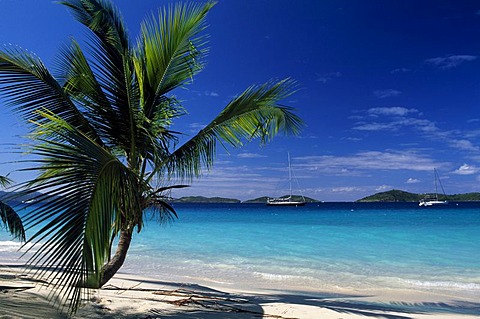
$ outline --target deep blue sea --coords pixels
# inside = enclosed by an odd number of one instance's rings
[[[308,204],[304,207],[271,207],[259,204],[175,204],[179,219],[170,224],[160,225],[153,221],[148,222],[140,234],[135,235],[125,264],[121,271],[170,281],[211,283],[244,288],[259,288],[322,291],[333,288],[400,288],[441,291],[453,291],[480,296],[480,203],[452,203],[448,206],[437,208],[421,208],[415,203],[321,203]],[[18,245],[3,231],[0,235],[0,264],[14,262],[18,255],[15,251]]]

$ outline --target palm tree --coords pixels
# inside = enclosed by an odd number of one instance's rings
[[[2,223],[0,227],[5,227],[8,232],[13,236],[21,240],[22,241],[26,241],[24,228],[21,219],[12,207],[5,203],[0,200],[0,219]],[[5,187],[12,182],[8,177],[4,176],[0,176],[0,186]]]
[[[250,87],[228,103],[220,114],[194,136],[182,144],[180,134],[172,129],[174,122],[187,113],[173,93],[175,89],[190,84],[191,78],[204,68],[203,58],[206,52],[205,17],[215,3],[180,4],[163,9],[143,22],[136,42],[131,42],[120,14],[113,4],[105,0],[68,0],[60,2],[69,8],[76,20],[85,25],[90,32],[88,51],[84,54],[76,40],[62,50],[56,65],[58,72],[54,78],[37,56],[17,47],[10,47],[0,52],[0,89],[7,103],[31,125],[30,168],[26,169],[37,173],[36,177],[22,185],[27,193],[41,192],[34,199],[38,203],[24,219],[26,227],[38,227],[38,231],[29,238],[29,242],[39,247],[28,263],[37,267],[38,276],[48,275],[62,302],[69,300],[70,309],[75,310],[86,288],[102,287],[124,263],[134,231],[140,232],[147,214],[156,215],[161,222],[176,218],[175,210],[167,203],[169,190],[190,182],[213,164],[217,143],[238,147],[256,137],[265,143],[279,133],[298,134],[303,122],[287,107],[278,102],[295,92],[295,82],[287,79]],[[118,242],[112,257],[113,240]]]

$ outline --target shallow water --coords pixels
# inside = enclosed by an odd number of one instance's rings
[[[121,271],[168,280],[187,282],[211,282],[243,288],[263,288],[320,291],[334,287],[351,288],[409,288],[431,290],[454,290],[470,295],[480,295],[480,203],[459,203],[440,208],[419,208],[416,203],[321,203],[298,207],[270,207],[254,204],[175,204],[180,219],[169,225],[162,226],[153,221],[147,223],[139,235],[135,235],[126,263]],[[8,240],[8,236],[3,231],[0,235],[0,261],[11,261],[16,258],[15,243]]]

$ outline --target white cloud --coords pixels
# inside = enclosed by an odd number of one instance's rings
[[[442,167],[446,164],[436,162],[431,159],[413,152],[403,151],[388,151],[384,152],[374,151],[366,151],[347,156],[318,156],[300,157],[296,158],[296,166],[308,170],[313,170],[332,175],[349,175],[351,176],[359,174],[359,171],[380,170],[400,170],[423,171],[431,171],[433,167]]]
[[[480,148],[479,146],[475,146],[473,143],[467,140],[463,139],[451,139],[449,142],[452,147],[462,150],[469,151],[480,152]]]
[[[419,180],[414,178],[410,178],[405,182],[408,184],[413,184],[418,183],[421,181]]]
[[[451,56],[441,57],[431,58],[426,60],[427,63],[439,68],[440,69],[444,70],[453,68],[458,66],[464,62],[469,62],[474,60],[478,57],[477,56],[469,55],[449,55]]]
[[[263,158],[267,157],[267,156],[259,154],[253,153],[241,153],[237,155],[240,158]]]
[[[317,77],[316,81],[320,82],[325,83],[335,78],[337,78],[341,76],[342,74],[339,72],[329,72],[331,73],[317,74],[316,73]]]
[[[199,122],[195,123],[190,123],[188,126],[189,130],[188,131],[193,134],[197,133],[199,131],[205,127],[206,125],[202,123],[198,123]]]
[[[217,97],[220,95],[216,92],[210,91],[205,91],[204,94],[206,96]]]
[[[390,131],[398,129],[396,123],[380,123],[374,122],[372,123],[358,123],[357,126],[353,127],[354,130],[365,131]]]
[[[191,187],[172,190],[172,197],[178,198],[184,196],[196,195],[208,197],[218,196],[232,198],[238,198],[243,200],[255,198],[252,194],[260,196],[274,194],[276,185],[279,183],[279,178],[266,176],[261,172],[263,168],[253,168],[250,166],[236,166],[229,162],[224,162],[216,161],[213,169],[209,171],[205,171],[201,178],[195,180],[191,183]]]
[[[429,125],[431,122],[415,119],[417,118],[407,117],[408,114],[420,114],[417,109],[401,107],[374,107],[376,108],[371,108],[366,111],[367,118],[359,116],[355,117],[358,119],[362,119],[362,121],[356,123],[356,124],[353,128],[354,130],[369,131],[395,131],[404,126],[422,126]],[[383,116],[383,122],[368,122],[369,118],[379,118]]]
[[[420,112],[416,109],[410,109],[403,107],[374,107],[376,108],[371,108],[366,111],[370,115],[377,116],[381,115],[390,116],[404,116],[410,113],[416,113]]]
[[[332,188],[331,192],[338,192],[343,193],[356,192],[364,190],[362,188],[349,186],[347,187],[340,187]]]
[[[406,68],[399,68],[395,69],[390,72],[391,74],[406,73],[411,71],[410,69]]]
[[[475,154],[480,154],[480,146],[474,141],[480,134],[480,130],[477,131],[473,130],[468,131],[457,129],[458,130],[443,131],[433,121],[426,119],[420,117],[424,114],[418,110],[413,108],[397,107],[376,107],[365,110],[363,116],[357,113],[355,116],[350,118],[357,121],[352,128],[354,130],[376,132],[380,131],[393,132],[402,132],[406,134],[415,132],[419,133],[421,137],[446,145],[454,149],[469,152]],[[405,131],[406,128],[411,128],[410,132]]]
[[[402,92],[397,90],[391,89],[388,89],[384,90],[377,90],[373,92],[374,96],[380,99],[398,96],[402,94]]]
[[[458,169],[453,172],[454,174],[463,175],[470,175],[475,174],[480,171],[480,169],[472,165],[464,164],[458,168]]]
[[[377,187],[376,186],[375,191],[380,192],[381,192],[392,189],[392,187],[388,185],[382,185]]]
[[[476,138],[480,137],[480,129],[475,129],[477,130],[473,130],[465,132],[464,135],[465,138]]]
[[[417,130],[425,133],[430,132],[434,132],[438,131],[434,123],[427,120],[424,120],[412,118],[405,118],[399,117],[394,120],[390,121],[380,122],[371,122],[369,123],[364,121],[355,123],[357,124],[353,128],[354,130],[367,131],[396,131],[401,129],[405,127],[412,127]]]

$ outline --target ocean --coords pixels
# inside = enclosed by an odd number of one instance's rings
[[[480,203],[451,203],[446,207],[420,208],[417,203],[328,203],[308,204],[303,207],[272,207],[260,204],[174,204],[179,218],[171,224],[161,225],[154,221],[148,221],[140,234],[135,234],[125,265],[120,271],[170,281],[190,283],[214,284],[244,289],[280,289],[284,290],[318,292],[341,288],[352,289],[413,289],[439,292],[448,291],[471,297],[480,295]],[[19,254],[16,250],[20,245],[12,240],[3,230],[0,234],[0,264],[16,262]]]

